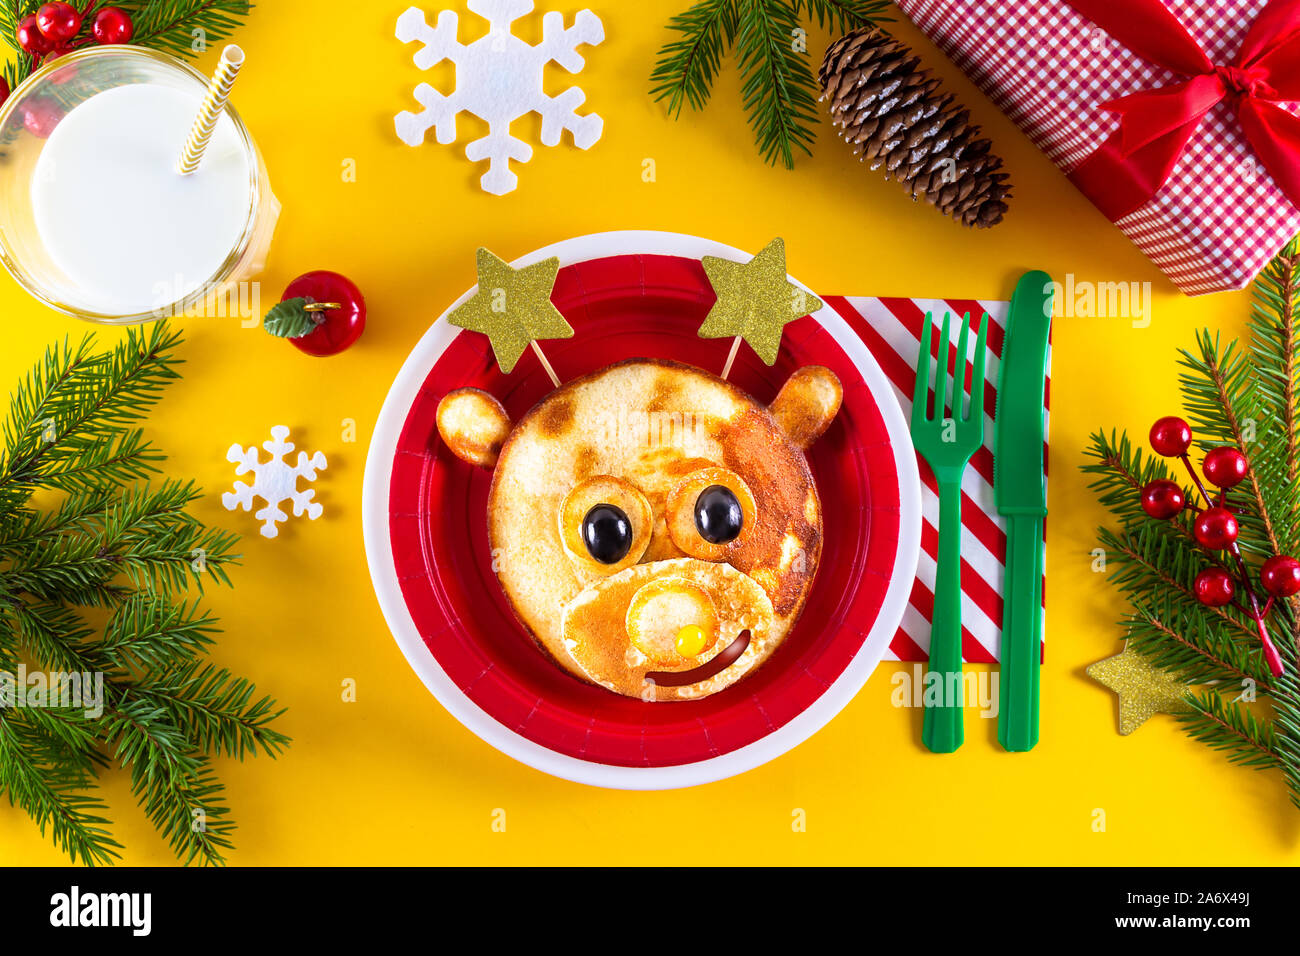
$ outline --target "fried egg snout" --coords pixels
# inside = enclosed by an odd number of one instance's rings
[[[727,649],[746,630],[759,637],[773,622],[773,605],[762,587],[752,578],[728,564],[689,558],[675,558],[639,564],[584,587],[564,608],[562,627],[565,643],[574,659],[593,679],[601,683],[622,682],[631,674],[652,671],[685,671],[699,667]]]
[[[711,594],[704,588],[687,579],[679,577],[659,577],[645,584],[634,594],[626,614],[625,629],[632,644],[655,664],[672,665],[682,658],[695,659],[706,653],[717,643],[718,617]]]

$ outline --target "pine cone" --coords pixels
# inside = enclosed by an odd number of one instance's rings
[[[929,75],[909,49],[876,27],[850,32],[828,48],[820,69],[821,99],[830,101],[831,120],[842,129],[841,135],[873,169],[884,167],[886,177],[907,184],[914,200],[920,196],[963,225],[984,228],[1001,222],[1010,190],[1001,158],[990,152],[990,140],[976,138],[980,128],[969,123],[969,114],[950,93],[939,91],[940,80]]]

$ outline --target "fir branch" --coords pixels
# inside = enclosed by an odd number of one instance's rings
[[[10,718],[17,723],[30,725],[32,733],[42,735],[53,758],[50,762],[58,768],[55,772],[79,781],[82,788],[93,787],[98,770],[107,766],[108,762],[99,745],[97,717],[87,715],[84,706],[76,705],[68,707],[32,707],[11,711]]]
[[[1275,720],[1281,731],[1277,736],[1277,745],[1282,765],[1282,772],[1288,788],[1289,796],[1293,806],[1300,810],[1300,722],[1296,717],[1297,710],[1293,707],[1276,715]]]
[[[1174,478],[1163,459],[1153,454],[1144,455],[1142,450],[1133,448],[1127,435],[1117,435],[1113,430],[1109,438],[1100,430],[1091,436],[1091,445],[1084,453],[1091,460],[1080,467],[1083,472],[1094,477],[1089,486],[1100,502],[1127,528],[1148,524],[1150,519],[1142,509],[1140,495],[1142,488],[1153,480]],[[1191,527],[1185,516],[1167,525],[1189,540],[1195,540]],[[1192,500],[1192,492],[1184,487],[1185,500]]]
[[[1176,674],[1189,684],[1221,682],[1241,684],[1248,680],[1262,693],[1271,692],[1270,674],[1260,652],[1248,649],[1244,643],[1230,640],[1210,621],[1170,595],[1159,595],[1149,600],[1130,595],[1134,611],[1126,622],[1127,635],[1136,648],[1160,668]]]
[[[733,45],[738,48],[744,106],[765,162],[793,167],[795,150],[808,154],[815,137],[817,84],[808,60],[807,33],[800,20],[807,13],[821,26],[847,31],[889,18],[882,15],[889,5],[883,0],[701,0],[668,21],[667,29],[677,36],[661,47],[650,77],[652,99],[666,103],[668,115],[678,118],[684,103],[696,111],[706,105],[723,57]]]
[[[186,661],[203,652],[213,643],[216,619],[200,608],[198,601],[174,603],[154,595],[135,595],[118,606],[106,626],[98,648],[108,661],[123,669],[164,668],[178,661]]]
[[[1246,422],[1259,423],[1253,364],[1234,342],[1223,345],[1218,334],[1201,329],[1197,334],[1198,355],[1182,349],[1180,364],[1187,370],[1180,375],[1180,385],[1186,409],[1195,431],[1202,435],[1196,442],[1204,451],[1219,444],[1244,449],[1251,443],[1246,441]],[[1257,472],[1250,471],[1240,487],[1250,494],[1249,513],[1237,516],[1241,530],[1240,542],[1243,550],[1269,556],[1282,553]]]
[[[115,742],[114,757],[130,771],[133,793],[155,827],[185,864],[197,860],[207,864],[224,864],[223,851],[233,847],[229,837],[235,826],[222,796],[223,788],[205,758],[194,753],[190,741],[168,718],[166,711],[142,696],[122,701],[109,718],[106,736]]]
[[[128,0],[119,4],[132,16],[135,27],[134,43],[165,51],[181,57],[189,57],[201,53],[231,36],[253,9],[253,5],[245,0]]]
[[[1300,600],[1274,602],[1267,623],[1283,662],[1281,677],[1266,673],[1254,625],[1240,609],[1207,608],[1196,602],[1191,587],[1195,571],[1216,559],[1192,546],[1185,519],[1159,523],[1141,513],[1138,492],[1149,479],[1166,476],[1163,464],[1132,450],[1126,436],[1095,434],[1084,470],[1093,476],[1092,489],[1120,524],[1120,531],[1101,530],[1099,539],[1120,565],[1111,578],[1133,607],[1124,624],[1139,650],[1188,683],[1205,683],[1201,693],[1187,696],[1193,712],[1179,717],[1189,734],[1245,766],[1280,769],[1292,803],[1300,810]],[[1195,350],[1181,351],[1180,389],[1201,450],[1223,444],[1242,449],[1250,463],[1247,479],[1229,499],[1237,507],[1242,549],[1262,556],[1300,552],[1300,357],[1300,250],[1294,241],[1265,269],[1256,284],[1248,350],[1207,331],[1198,332]],[[1228,700],[1224,688],[1250,678],[1268,695],[1269,713],[1254,713],[1241,698]]]
[[[1190,735],[1211,747],[1224,753],[1231,762],[1256,769],[1275,769],[1281,766],[1275,735],[1269,724],[1260,721],[1243,705],[1225,701],[1220,694],[1211,690],[1198,694],[1187,694],[1187,702],[1193,709],[1190,713],[1175,715]]]
[[[53,356],[58,364],[46,367],[44,375],[33,373],[19,387],[12,404],[4,457],[0,461],[0,495],[11,495],[45,482],[61,490],[110,486],[134,480],[153,470],[158,455],[132,426],[144,418],[167,384],[179,377],[173,353],[181,338],[166,322],[157,322],[147,333],[134,328],[111,352],[88,358],[83,353],[90,345],[84,342],[76,352]]]
[[[141,431],[133,430],[117,436],[108,435],[80,434],[63,442],[60,448],[39,462],[34,459],[28,463],[30,470],[25,469],[14,476],[20,487],[30,490],[40,484],[54,490],[76,493],[108,489],[150,477],[158,472],[157,466],[163,459],[162,454],[145,440]]]
[[[781,0],[747,0],[741,11],[737,42],[742,80],[742,97],[758,147],[766,162],[774,164],[779,157],[787,169],[793,168],[795,148],[810,156],[816,118],[816,82],[805,52],[796,50],[793,38],[800,27],[793,9]]]
[[[68,385],[84,366],[98,360],[91,354],[92,336],[86,334],[74,349],[65,338],[62,343],[56,342],[46,350],[42,361],[30,370],[11,395],[9,416],[4,426],[7,459],[12,459],[45,430],[46,426],[55,424],[49,412],[54,403],[68,399]]]
[[[56,540],[64,535],[74,533],[88,533],[97,523],[98,518],[112,498],[107,489],[96,489],[88,492],[73,493],[66,497],[57,510],[48,512],[17,510],[12,514],[0,516],[0,560],[17,558],[30,547]]]
[[[106,827],[109,821],[101,815],[107,809],[102,801],[87,790],[86,782],[78,773],[69,776],[57,753],[52,754],[46,740],[11,718],[6,711],[0,709],[0,788],[13,804],[19,806],[32,817],[43,836],[48,826],[55,843],[68,854],[73,862],[79,861],[92,866],[110,863],[119,856],[120,844],[113,840]]]
[[[224,788],[207,759],[201,757],[195,759],[191,770],[183,775],[169,777],[133,775],[132,788],[139,802],[160,834],[166,839],[183,863],[188,864],[197,860],[203,864],[220,866],[226,864],[224,852],[233,849],[232,835],[236,826],[224,797]]]
[[[1300,365],[1300,256],[1295,239],[1262,272],[1254,287],[1254,304],[1249,326],[1260,417],[1257,440],[1244,448],[1271,514],[1275,515],[1278,543],[1284,553],[1293,554],[1300,550],[1300,388],[1297,381]]]
[[[667,29],[682,34],[681,38],[670,41],[663,46],[651,75],[651,95],[656,102],[666,100],[669,116],[677,119],[685,102],[697,111],[707,103],[722,56],[734,41],[738,26],[736,0],[701,0],[686,11],[671,18]]]
[[[1177,596],[1189,607],[1218,619],[1220,623],[1240,633],[1239,639],[1252,643],[1258,639],[1255,628],[1227,609],[1204,607],[1196,599],[1192,583],[1199,570],[1209,562],[1206,553],[1195,550],[1191,544],[1172,534],[1163,525],[1149,524],[1132,532],[1117,534],[1106,528],[1099,529],[1099,539],[1109,558],[1116,559],[1118,566],[1108,579],[1130,598],[1145,593],[1156,593]]]
[[[242,757],[259,751],[273,758],[284,749],[289,739],[268,725],[285,711],[276,709],[275,701],[266,697],[254,700],[255,687],[247,680],[235,677],[226,670],[201,661],[192,661],[163,673],[148,676],[141,684],[138,692],[142,698],[158,706],[176,726],[206,754]]]
[[[43,669],[53,671],[76,672],[109,672],[112,668],[89,643],[94,634],[74,609],[52,601],[42,602],[19,602],[9,607],[7,616],[11,617],[15,625],[8,637]]]
[[[145,442],[137,425],[176,375],[178,335],[161,322],[148,331],[131,330],[116,349],[93,355],[88,342],[53,346],[13,394],[0,463],[0,667],[12,673],[20,663],[35,664],[51,689],[72,689],[56,672],[94,675],[102,684],[102,719],[65,707],[31,707],[0,714],[0,788],[76,861],[108,863],[117,855],[93,790],[99,771],[118,765],[130,772],[132,791],[157,829],[184,862],[222,863],[235,826],[209,757],[279,753],[289,740],[271,725],[283,711],[272,698],[258,695],[252,683],[202,659],[213,642],[216,620],[183,594],[212,580],[228,585],[227,566],[238,559],[235,534],[204,526],[188,510],[201,494],[192,482],[171,481],[123,487],[121,481],[150,473],[161,456]],[[80,614],[84,605],[110,608],[103,628],[92,627]],[[32,505],[48,490],[65,493],[48,511]]]

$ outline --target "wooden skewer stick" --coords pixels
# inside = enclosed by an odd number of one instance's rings
[[[742,340],[742,336],[736,336],[733,340],[731,347],[722,371],[721,376],[725,381],[728,377],[737,354]]]
[[[561,383],[553,368],[535,338],[530,343],[534,352],[556,388],[560,387]]]

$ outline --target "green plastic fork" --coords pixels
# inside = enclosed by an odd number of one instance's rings
[[[928,668],[942,676],[938,706],[931,706],[927,692],[921,740],[932,753],[951,753],[960,747],[964,739],[964,696],[961,617],[961,479],[967,464],[984,439],[983,395],[985,382],[987,313],[981,320],[977,338],[969,407],[963,415],[970,313],[964,315],[957,347],[956,375],[949,401],[948,367],[950,336],[950,313],[944,313],[937,363],[932,363],[930,349],[933,316],[927,312],[920,346],[910,425],[913,444],[930,465],[938,484],[940,504],[939,550]],[[933,414],[929,413],[930,365],[935,364]]]

